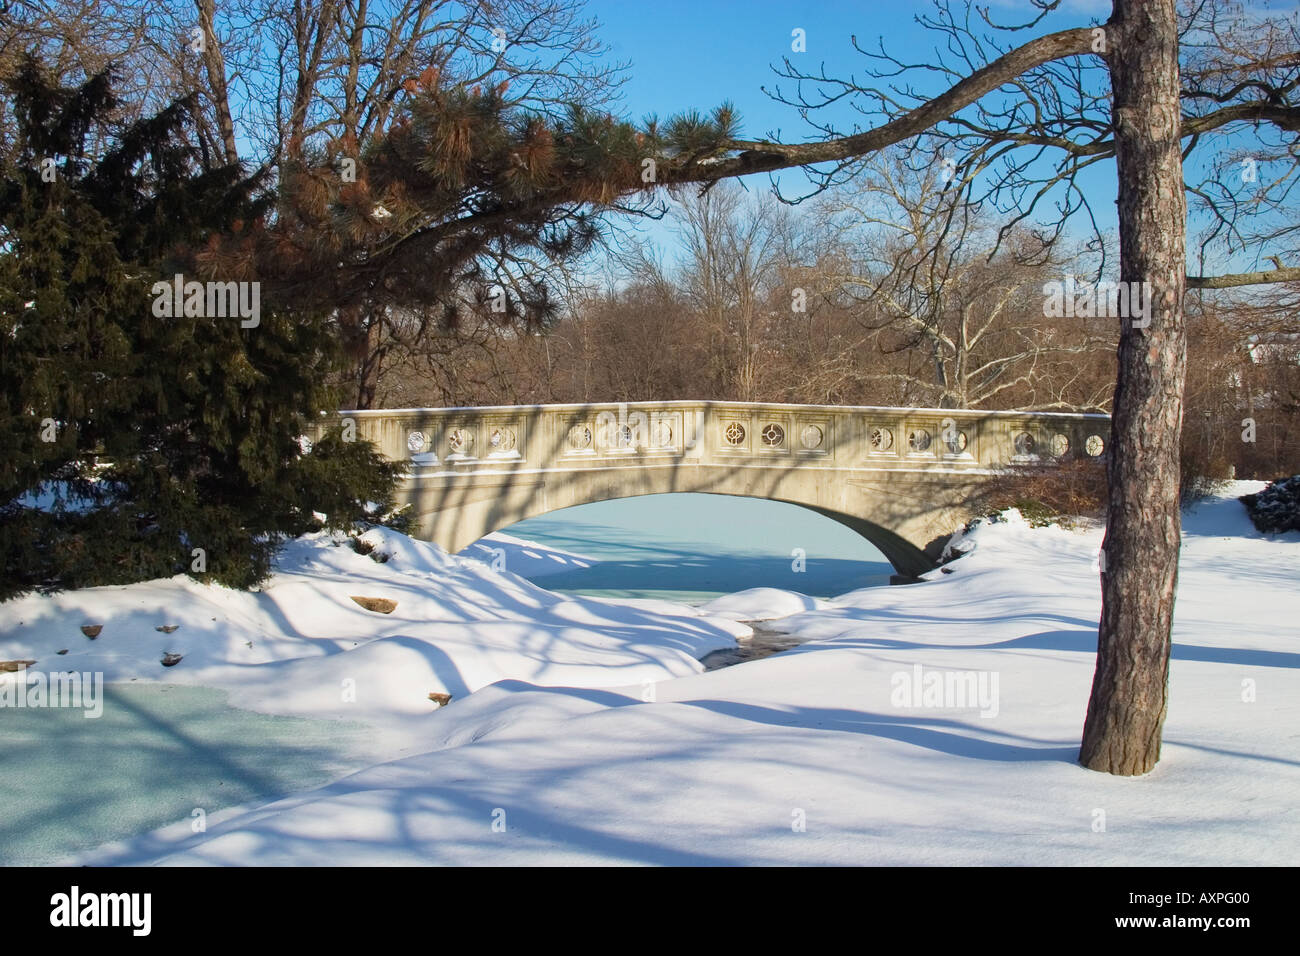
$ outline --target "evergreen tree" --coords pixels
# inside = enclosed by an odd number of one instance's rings
[[[18,149],[0,167],[0,548],[5,563],[0,598],[37,586],[111,584],[187,572],[245,588],[264,578],[280,538],[313,527],[312,512],[325,512],[329,525],[343,528],[364,515],[367,502],[388,507],[396,474],[368,444],[327,436],[306,455],[298,443],[308,420],[334,404],[323,383],[341,357],[328,313],[285,307],[238,252],[262,226],[269,204],[259,179],[231,166],[207,168],[192,135],[193,101],[183,100],[123,128],[116,125],[111,71],[73,88],[61,88],[29,57],[2,85],[18,125]],[[175,274],[190,282],[247,282],[245,301],[260,306],[256,316],[158,315]],[[42,496],[54,506],[31,508]]]
[[[504,84],[469,87],[446,83],[432,66],[406,84],[407,99],[394,112],[394,121],[362,141],[346,135],[317,149],[296,147],[290,151],[303,159],[282,166],[278,214],[257,255],[300,300],[336,310],[354,370],[354,407],[370,407],[375,401],[379,361],[390,340],[403,334],[400,319],[413,312],[436,316],[442,324],[422,322],[413,338],[432,336],[470,317],[535,330],[554,318],[558,307],[550,289],[556,266],[584,255],[601,236],[601,217],[610,210],[650,212],[661,163],[690,164],[710,157],[737,128],[736,112],[727,104],[705,116],[692,112],[660,124],[651,117],[642,127],[574,104],[561,115],[544,116],[512,104]]]

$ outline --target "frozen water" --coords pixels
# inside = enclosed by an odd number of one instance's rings
[[[794,505],[758,499],[681,492],[613,500],[573,507],[518,523],[508,529],[510,535],[594,559],[588,567],[519,567],[517,572],[551,590],[613,598],[662,598],[696,605],[744,589],[761,586],[784,589],[824,598],[862,587],[887,584],[893,570],[880,552],[860,535],[830,519]]]
[[[319,786],[373,761],[360,723],[268,716],[227,706],[221,691],[164,684],[108,685],[102,716],[88,720],[79,708],[0,709],[0,752],[5,772],[0,777],[0,865],[36,865],[57,862],[73,853],[182,820],[193,821],[196,807],[206,815],[233,805]]]

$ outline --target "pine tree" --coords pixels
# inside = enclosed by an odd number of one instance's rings
[[[652,118],[641,128],[608,114],[571,106],[562,117],[544,117],[509,104],[504,86],[444,86],[432,67],[406,85],[410,96],[395,113],[395,120],[364,143],[344,137],[319,149],[293,148],[304,160],[283,166],[277,219],[258,254],[298,299],[336,310],[355,371],[355,407],[368,407],[375,400],[376,352],[383,349],[387,322],[396,310],[432,310],[446,326],[456,326],[468,317],[536,330],[552,319],[557,307],[548,287],[555,265],[583,255],[600,238],[600,216],[611,209],[649,209],[659,160],[689,163],[712,156],[736,129],[737,117],[725,104],[706,117],[692,111],[661,126]]]
[[[160,286],[181,273],[186,280],[260,282],[241,249],[261,227],[270,204],[259,179],[229,165],[207,168],[191,136],[192,101],[179,100],[155,116],[118,128],[110,71],[69,89],[59,87],[30,57],[3,85],[18,122],[18,150],[3,164],[0,188],[0,549],[5,563],[0,598],[36,586],[78,586],[119,583],[186,572],[245,588],[264,578],[281,537],[313,527],[312,512],[325,512],[332,527],[344,527],[365,514],[366,503],[390,504],[396,472],[368,445],[328,437],[305,455],[298,442],[308,419],[334,404],[322,383],[341,358],[327,312],[286,308],[268,293],[255,323],[235,317],[156,314]],[[42,492],[61,499],[52,509],[28,506]]]

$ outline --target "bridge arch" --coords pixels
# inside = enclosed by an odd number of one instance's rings
[[[925,545],[933,539],[932,526],[949,532],[966,520],[966,512],[942,504],[951,488],[925,488],[914,479],[905,489],[900,483],[879,485],[826,474],[816,481],[796,470],[741,469],[726,465],[681,468],[643,468],[583,469],[561,474],[480,476],[478,483],[425,481],[408,489],[406,499],[412,506],[418,533],[454,553],[487,535],[523,520],[579,505],[603,501],[686,492],[768,500],[793,505],[821,515],[853,530],[879,549],[901,577],[911,579],[936,567],[935,553],[926,554]],[[935,511],[944,516],[936,525]]]
[[[890,563],[900,577],[912,578],[931,570],[936,566],[935,560],[921,549],[887,528],[862,518],[804,502],[775,497],[746,494],[730,491],[709,490],[686,492],[638,492],[601,497],[545,510],[539,509],[523,518],[515,519],[492,518],[486,523],[498,525],[484,532],[485,535],[508,528],[519,521],[554,513],[568,508],[605,501],[615,501],[677,493],[696,493],[774,502],[793,506],[829,519],[854,532],[876,548]]]
[[[943,539],[975,514],[992,477],[1022,467],[1051,467],[1073,458],[1101,462],[1109,430],[1108,415],[706,402],[663,402],[355,411],[324,418],[316,431],[340,422],[357,437],[373,441],[388,458],[407,462],[408,472],[399,491],[398,502],[411,505],[417,534],[453,552],[518,521],[578,504],[655,494],[694,492],[766,499],[810,509],[854,530],[876,546],[902,576],[913,577],[933,568]]]

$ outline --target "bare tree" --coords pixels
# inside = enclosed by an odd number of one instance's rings
[[[609,103],[623,78],[623,66],[609,61],[582,0],[161,0],[147,10],[129,0],[23,0],[20,17],[7,20],[0,35],[0,65],[8,49],[36,45],[53,58],[58,72],[94,73],[110,62],[137,79],[130,97],[134,109],[194,92],[200,141],[213,168],[241,162],[265,169],[280,192],[282,218],[300,186],[318,190],[323,172],[338,186],[356,182],[363,191],[362,147],[389,131],[409,103],[435,89],[443,98],[475,97],[489,88],[504,111],[532,115],[539,122]],[[348,404],[366,408],[377,402],[380,376],[417,332],[422,337],[441,335],[438,317],[450,314],[447,309],[394,308],[382,289],[358,296],[337,295],[339,326],[353,361]],[[508,243],[479,244],[469,269],[474,287],[500,286],[513,293],[508,318],[536,324],[553,308],[544,291],[553,266],[529,260]],[[318,232],[337,226],[333,220],[291,216],[292,242],[304,251],[329,245]],[[585,215],[571,202],[546,217],[553,223],[580,221]],[[456,289],[443,306],[473,296],[472,289]],[[457,335],[451,334],[448,349],[457,349]],[[318,281],[293,294],[304,296]]]
[[[764,355],[764,344],[771,341],[767,333],[775,318],[768,302],[780,268],[794,260],[794,227],[787,209],[780,205],[756,202],[734,184],[722,184],[705,192],[677,191],[672,211],[676,218],[676,231],[687,256],[679,281],[698,317],[698,328],[708,342],[707,357],[714,370],[713,378],[724,395],[746,402],[756,398],[764,365],[770,356]]]
[[[0,6],[0,75],[11,76],[26,53],[35,54],[55,76],[81,82],[111,66],[116,67],[116,93],[119,98],[118,118],[126,122],[156,112],[175,96],[167,71],[149,60],[131,60],[127,53],[144,43],[150,28],[148,11],[138,5],[120,0],[15,0]],[[0,104],[0,150],[8,151],[18,127],[15,118],[3,115],[9,104]],[[94,149],[104,144],[92,142]]]
[[[1045,282],[1059,277],[1061,264],[1051,241],[1024,228],[1003,236],[980,207],[968,199],[969,185],[953,184],[951,166],[911,168],[903,151],[890,150],[869,159],[853,181],[826,194],[817,211],[835,224],[848,269],[823,276],[839,293],[860,304],[858,310],[876,346],[889,353],[919,352],[928,359],[928,369],[889,370],[883,376],[903,379],[915,401],[934,407],[988,407],[1013,395],[1038,408],[1100,409],[1096,395],[1075,402],[1058,377],[1064,361],[1115,344],[1089,322],[1051,323],[1044,320],[1041,291]]]

